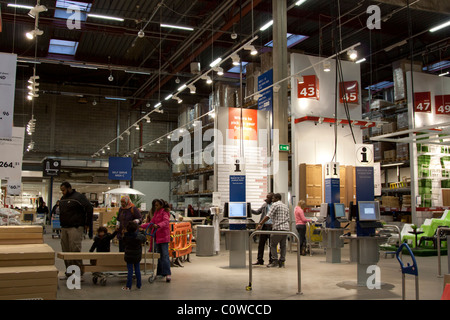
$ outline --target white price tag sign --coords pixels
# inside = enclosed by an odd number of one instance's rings
[[[0,125],[0,138],[11,138],[12,136],[13,119],[14,109],[15,86],[16,82],[16,75],[17,55],[14,54],[0,53]]]
[[[8,180],[7,189],[7,194],[11,196],[19,196],[21,193],[21,182],[9,182]]]
[[[23,152],[24,136],[25,129],[21,128],[13,127],[13,135],[11,139],[0,139],[0,179],[11,181],[21,181],[22,165]]]

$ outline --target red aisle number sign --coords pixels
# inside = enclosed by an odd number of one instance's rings
[[[436,114],[446,115],[450,115],[450,95],[436,95],[435,98],[435,102]]]
[[[430,113],[432,112],[431,103],[431,93],[429,92],[417,92],[415,93],[414,94],[414,103],[415,101],[414,110],[415,112]]]
[[[303,76],[303,83],[298,83],[298,98],[306,98],[315,99],[319,100],[319,82],[318,78],[314,75],[305,75],[307,76]]]
[[[339,86],[340,98],[340,103],[344,103],[344,101],[348,103],[357,104],[359,103],[359,99],[358,82],[356,81],[347,81],[345,82],[340,82]]]

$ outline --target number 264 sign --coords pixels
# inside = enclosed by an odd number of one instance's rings
[[[450,95],[436,95],[435,98],[435,102],[436,114],[449,115],[450,115]]]

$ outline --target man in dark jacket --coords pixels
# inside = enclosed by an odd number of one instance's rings
[[[264,265],[264,260],[263,258],[266,242],[270,242],[270,235],[266,234],[260,234],[259,237],[257,260],[253,265]],[[264,219],[268,213],[270,209],[272,202],[273,193],[268,193],[266,196],[265,203],[257,210],[252,210],[252,215],[261,215],[260,222]],[[263,225],[262,230],[268,231],[272,230],[272,222],[273,221],[269,220]],[[269,265],[273,261],[271,252],[269,250]]]
[[[67,182],[63,182],[60,187],[60,189],[63,194],[60,200],[60,215],[61,237],[61,246],[63,252],[81,252],[83,234],[91,224],[93,216],[93,207],[87,198],[82,194],[78,192]],[[66,268],[71,265],[78,265],[82,273],[83,273],[81,260],[75,260],[71,261],[65,261]]]

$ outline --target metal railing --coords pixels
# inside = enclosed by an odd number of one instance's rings
[[[443,230],[450,231],[450,228],[448,227],[438,227],[436,232],[437,240],[437,247],[438,265],[438,277],[442,277],[441,270],[441,240],[440,231]],[[449,246],[448,242],[447,244],[447,248]],[[449,268],[450,270],[450,265]]]
[[[300,249],[300,242],[299,238],[296,233],[289,231],[275,231],[261,230],[257,230],[252,233],[249,237],[249,284],[246,288],[247,292],[252,290],[252,241],[254,236],[259,234],[280,235],[292,235],[297,241],[297,245]],[[297,263],[298,285],[298,290],[297,294],[302,294],[301,289],[301,267],[300,254],[300,250],[297,250]]]

